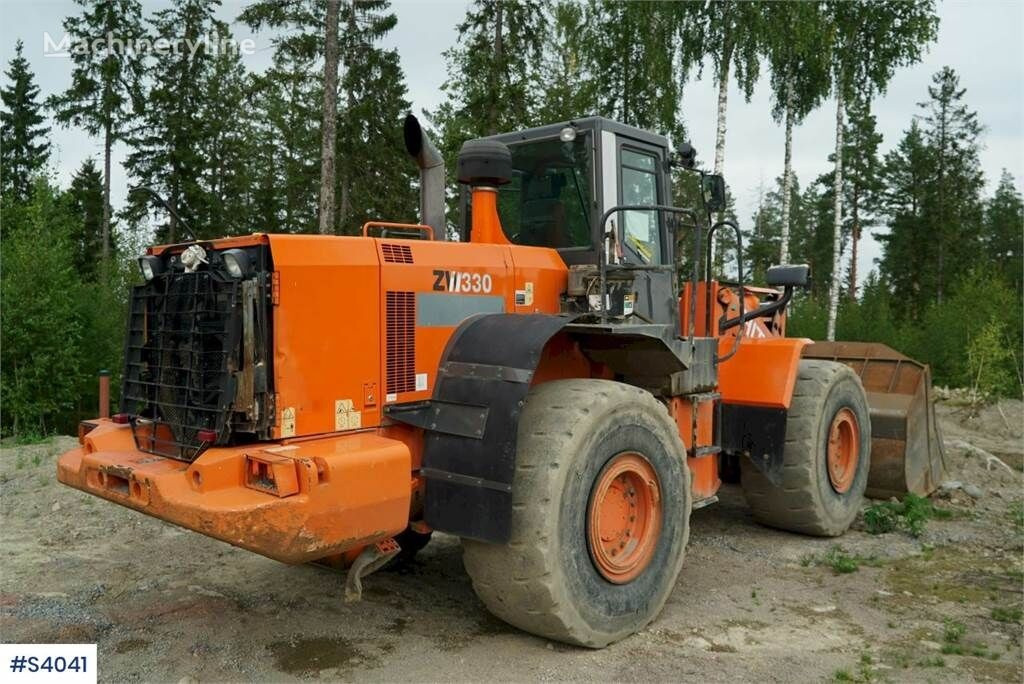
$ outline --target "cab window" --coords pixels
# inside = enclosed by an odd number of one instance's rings
[[[622,205],[651,205],[658,204],[657,180],[657,161],[656,156],[622,148],[620,152]],[[644,264],[656,264],[662,262],[659,217],[657,211],[624,211],[623,216],[623,240],[632,259]]]
[[[499,188],[498,211],[502,226],[509,240],[515,244],[564,248],[591,247],[590,215],[592,203],[591,176],[592,162],[588,135],[578,135],[572,142],[563,142],[557,138],[516,143],[509,146],[512,157],[513,177],[510,183]]]

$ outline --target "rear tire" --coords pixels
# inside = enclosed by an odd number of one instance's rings
[[[659,613],[674,586],[683,561],[691,514],[690,476],[678,430],[665,407],[649,393],[631,386],[605,380],[577,379],[548,382],[530,390],[519,425],[513,490],[511,540],[505,545],[463,539],[464,563],[478,596],[493,614],[524,631],[571,644],[600,648],[642,629]]]
[[[746,457],[740,459],[742,488],[755,520],[769,526],[810,535],[831,537],[843,534],[854,520],[862,504],[870,466],[871,427],[867,399],[859,378],[850,368],[840,363],[807,359],[800,361],[797,379],[787,421],[781,484],[776,486]],[[833,456],[829,457],[830,439]]]

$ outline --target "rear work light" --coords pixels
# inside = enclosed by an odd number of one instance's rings
[[[131,420],[131,416],[126,413],[118,413],[113,415],[111,419],[113,423],[121,425],[129,424]]]
[[[198,440],[205,443],[211,443],[216,441],[217,437],[217,431],[210,429],[204,429],[198,431],[197,436]]]

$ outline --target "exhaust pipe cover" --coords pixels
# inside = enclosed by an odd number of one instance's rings
[[[447,230],[445,210],[445,169],[443,157],[431,141],[415,116],[410,113],[405,118],[403,128],[404,141],[407,152],[416,162],[420,170],[420,222],[433,228],[435,239],[443,240],[447,239]]]

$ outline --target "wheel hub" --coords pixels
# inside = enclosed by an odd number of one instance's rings
[[[859,457],[859,428],[855,414],[848,408],[842,408],[833,417],[828,436],[827,453],[827,468],[831,486],[838,493],[842,494],[847,492],[851,487],[856,474]]]
[[[637,577],[648,565],[654,554],[661,526],[661,500],[658,476],[648,460],[637,452],[624,452],[612,458],[602,471],[592,489],[588,511],[587,530],[588,544],[595,567],[604,578],[615,584],[627,583]]]

